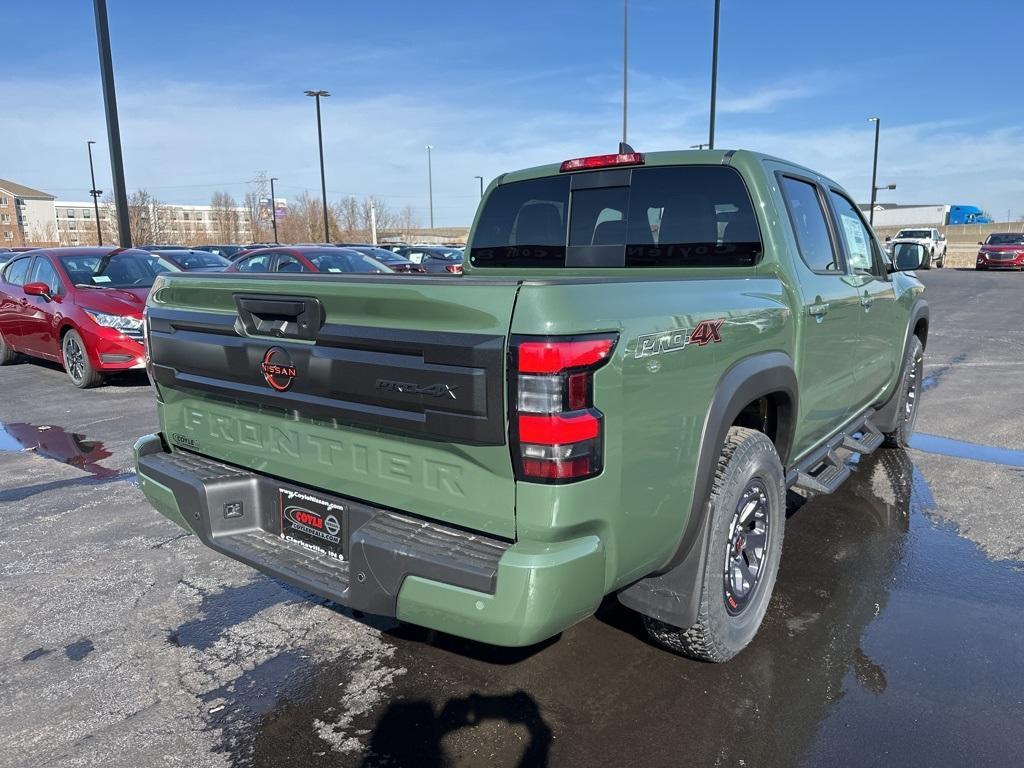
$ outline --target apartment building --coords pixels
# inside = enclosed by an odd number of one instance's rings
[[[56,219],[54,209],[54,196],[36,189],[5,179],[0,179],[0,246],[49,245],[58,243]]]
[[[252,242],[253,230],[249,209],[243,206],[225,209],[207,205],[182,205],[161,203],[142,207],[133,206],[129,212],[134,238],[138,243],[179,244],[194,245],[215,242]],[[57,230],[61,246],[90,245],[97,243],[96,218],[92,202],[56,200],[54,204]],[[117,225],[114,206],[102,203],[99,208],[101,229],[104,245],[116,240]]]

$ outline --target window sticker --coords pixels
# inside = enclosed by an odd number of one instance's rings
[[[856,269],[871,270],[872,261],[865,231],[859,220],[845,215],[841,215],[847,245],[849,253],[850,266]]]
[[[109,276],[103,275],[93,275],[92,279],[94,283],[109,283],[110,281]]]

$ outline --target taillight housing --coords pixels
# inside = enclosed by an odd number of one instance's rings
[[[445,265],[446,272],[453,274],[457,274],[461,275],[463,272],[463,263],[456,263],[454,264]]]
[[[593,373],[607,363],[611,356],[618,338],[618,334],[594,334],[583,336],[561,337],[516,336],[512,338],[510,374],[510,442],[517,480],[556,484],[575,482],[600,474],[603,466],[604,444],[604,415],[593,405]]]

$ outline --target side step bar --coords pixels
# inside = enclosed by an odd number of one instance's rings
[[[851,474],[850,468],[836,452],[840,448],[863,455],[871,454],[883,444],[885,435],[869,420],[874,413],[873,409],[851,422],[803,460],[787,474],[787,486],[818,494],[828,494],[834,492]]]

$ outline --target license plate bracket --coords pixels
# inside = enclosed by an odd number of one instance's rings
[[[278,493],[278,506],[280,521],[279,535],[285,540],[298,545],[324,558],[340,561],[345,561],[345,535],[344,516],[347,508],[340,502],[308,491],[281,487]]]

